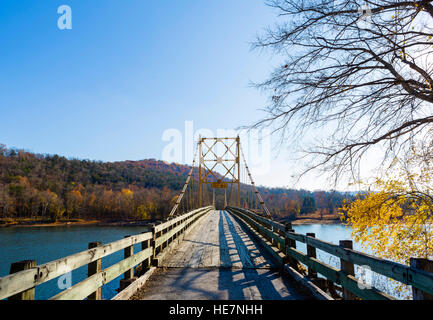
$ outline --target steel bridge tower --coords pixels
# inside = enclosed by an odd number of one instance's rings
[[[228,184],[237,184],[237,205],[240,206],[240,139],[238,135],[236,138],[203,138],[200,136],[198,144],[199,150],[199,205],[202,206],[202,201],[203,187],[210,184],[213,189],[227,189]],[[218,154],[216,149],[218,146],[222,146],[224,151],[223,154]],[[215,171],[218,167],[222,169],[222,173]]]

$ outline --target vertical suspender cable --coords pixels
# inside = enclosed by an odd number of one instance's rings
[[[241,144],[240,146],[240,150],[249,178],[251,182],[251,184],[254,190],[254,192],[262,208],[268,217],[269,216],[272,220],[272,216],[264,202],[259,192],[255,186],[255,185],[248,167],[246,163],[246,161]]]
[[[169,215],[169,217],[173,216],[177,210],[187,189],[192,176],[193,171],[195,163],[198,150],[198,145],[197,145],[193,160],[192,166],[185,183],[183,188],[179,196],[177,197],[176,202]]]

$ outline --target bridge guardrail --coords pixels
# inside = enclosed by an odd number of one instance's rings
[[[284,263],[288,263],[296,269],[298,267],[297,262],[300,262],[308,267],[310,273],[319,273],[332,283],[340,284],[344,290],[350,290],[343,295],[348,299],[352,294],[363,299],[372,299],[391,300],[395,298],[374,288],[361,288],[359,279],[355,278],[353,270],[353,265],[368,266],[370,270],[408,285],[420,290],[430,295],[433,294],[433,273],[427,272],[423,270],[391,261],[375,257],[352,249],[344,247],[346,241],[341,241],[339,245],[316,239],[312,233],[306,235],[295,233],[289,223],[285,225],[260,216],[250,211],[241,208],[231,207],[225,208],[244,221],[277,248],[286,256]],[[339,258],[342,266],[341,271],[317,259],[315,249],[319,249]],[[307,255],[296,249],[296,241],[307,244]]]
[[[196,221],[205,214],[214,208],[210,206],[195,210],[189,213],[173,218],[166,222],[153,226],[152,231],[154,240],[153,247],[154,251],[153,256],[156,259],[163,249],[164,250],[175,239],[194,223]],[[154,261],[154,264],[157,264],[157,261]]]
[[[64,299],[69,300],[86,299],[102,299],[100,290],[103,285],[115,279],[124,272],[126,281],[133,278],[133,268],[142,263],[142,268],[147,268],[154,262],[154,258],[199,218],[214,208],[212,206],[198,209],[162,223],[153,226],[151,231],[132,236],[128,236],[123,239],[103,245],[95,242],[89,244],[89,249],[66,257],[16,272],[0,278],[0,300],[7,298],[16,300],[27,299],[34,299],[34,291],[36,286],[66,274],[85,265],[89,266],[89,273],[87,278],[69,288],[50,298],[50,300],[57,300]],[[101,259],[121,250],[124,249],[124,259],[117,263],[103,270],[101,268]],[[142,243],[141,250],[134,255],[134,245]],[[13,263],[11,270],[15,268]]]

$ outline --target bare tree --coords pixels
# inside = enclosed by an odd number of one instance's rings
[[[362,157],[374,145],[382,146],[385,158],[407,148],[418,135],[428,132],[424,139],[432,139],[429,128],[433,122],[433,38],[433,1],[390,1],[382,0],[372,1],[334,0],[272,0],[267,3],[277,9],[284,22],[269,30],[254,43],[254,48],[270,48],[283,57],[285,61],[274,70],[269,79],[256,85],[262,89],[270,92],[270,103],[265,109],[266,117],[250,127],[270,126],[280,133],[285,142],[290,137],[297,139],[310,130],[319,127],[325,127],[330,134],[303,152],[313,160],[305,172],[317,168],[332,172],[337,180],[343,174],[357,172]]]

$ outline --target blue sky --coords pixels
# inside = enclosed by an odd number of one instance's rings
[[[251,50],[250,44],[264,28],[277,22],[276,12],[261,0],[162,0],[158,1],[136,0],[61,0],[2,0],[0,4],[0,39],[1,43],[0,66],[0,143],[34,152],[56,154],[84,159],[110,161],[160,158],[166,142],[161,139],[163,132],[171,127],[183,131],[185,121],[192,120],[196,129],[234,128],[252,123],[263,115],[259,110],[268,101],[265,94],[250,86],[251,81],[265,80],[277,62],[270,54]],[[259,184],[274,186],[287,186],[291,168],[283,154],[273,156],[272,173],[257,178]],[[58,15],[57,8],[61,5],[69,5],[72,9],[72,30],[59,30],[57,26]],[[319,187],[310,180],[300,186],[312,189]]]

